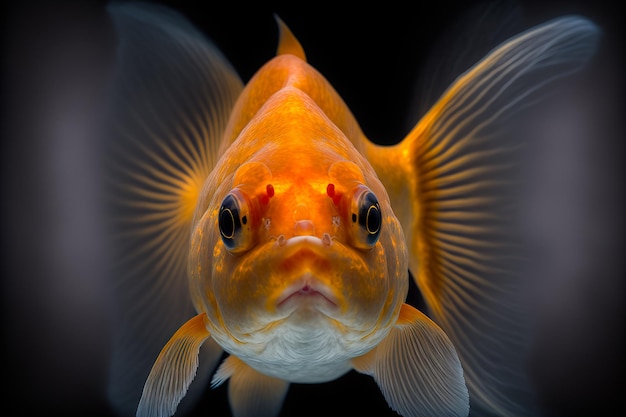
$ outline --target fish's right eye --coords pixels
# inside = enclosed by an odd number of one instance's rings
[[[234,239],[235,231],[240,229],[241,225],[239,218],[239,210],[237,202],[232,195],[228,195],[222,203],[219,216],[219,224],[220,232],[226,246],[230,248],[234,245]]]
[[[251,225],[250,213],[244,197],[234,192],[230,192],[223,200],[219,210],[218,219],[218,223],[221,239],[225,246],[230,252],[237,253],[243,252],[249,249],[253,243]]]

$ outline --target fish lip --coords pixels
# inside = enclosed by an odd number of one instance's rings
[[[313,249],[321,249],[329,245],[325,244],[323,240],[315,236],[305,235],[300,236],[294,236],[287,239],[280,240],[278,244],[285,250],[295,250],[299,247],[309,247]]]
[[[302,277],[285,289],[278,298],[276,302],[277,309],[283,307],[291,300],[299,295],[306,296],[314,296],[319,295],[326,301],[328,305],[334,308],[338,308],[338,301],[329,287],[319,281],[311,274],[307,273]]]

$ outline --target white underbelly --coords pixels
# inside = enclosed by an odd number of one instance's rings
[[[233,354],[253,368],[264,374],[292,382],[299,383],[317,383],[331,381],[341,376],[352,369],[350,360],[367,352],[373,346],[366,346],[359,341],[359,337],[341,330],[339,326],[326,318],[322,320],[308,321],[303,321],[293,318],[289,319],[277,326],[262,340],[259,334],[259,339],[242,344],[240,343],[223,346],[227,352]]]

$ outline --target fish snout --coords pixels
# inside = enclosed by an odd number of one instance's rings
[[[280,260],[277,265],[281,280],[288,284],[279,293],[275,300],[275,306],[280,310],[290,310],[306,306],[330,311],[337,308],[340,304],[340,298],[329,284],[329,273],[333,270],[332,251],[332,239],[326,234],[321,238],[310,235],[299,235],[287,239],[283,237],[276,242],[280,250]]]
[[[310,216],[310,211],[308,207],[304,204],[298,204],[294,210],[293,217],[295,223],[294,226],[294,236],[315,236],[315,226]]]
[[[315,226],[313,222],[309,220],[299,220],[295,222],[294,231],[294,236],[315,236]]]

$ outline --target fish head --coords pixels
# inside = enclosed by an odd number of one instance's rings
[[[212,327],[211,334],[231,354],[250,345],[256,345],[258,352],[266,351],[268,340],[281,339],[288,331],[311,335],[321,331],[338,345],[337,351],[347,356],[356,356],[372,348],[384,337],[395,322],[408,291],[407,252],[401,228],[391,208],[386,191],[365,159],[359,156],[347,160],[345,150],[329,149],[326,142],[302,139],[312,135],[316,137],[343,134],[336,129],[320,131],[329,121],[322,121],[310,127],[301,121],[271,132],[276,137],[247,158],[227,179],[219,182],[193,234],[190,268],[194,301],[198,309],[206,312]],[[257,139],[264,130],[242,132]]]

